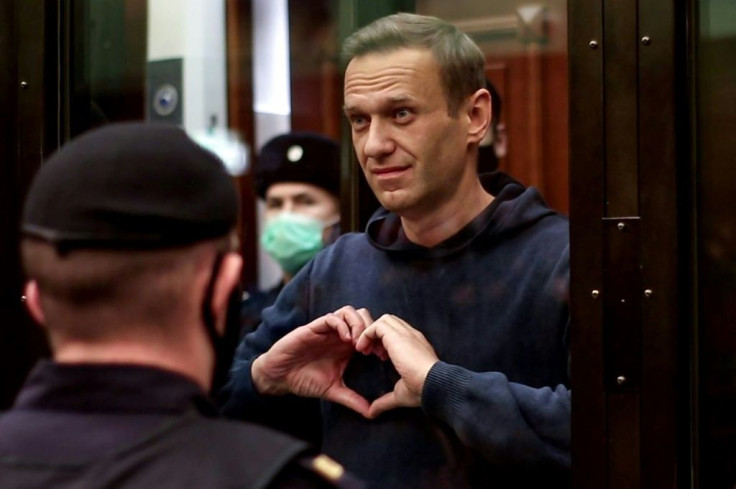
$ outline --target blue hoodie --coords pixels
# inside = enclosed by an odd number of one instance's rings
[[[376,488],[443,488],[568,487],[570,456],[570,400],[567,345],[569,268],[568,220],[547,207],[536,190],[526,188],[501,173],[482,176],[485,187],[496,199],[460,232],[430,249],[407,240],[397,215],[381,209],[371,218],[365,233],[349,233],[314,258],[283,290],[273,307],[264,311],[262,325],[239,346],[225,395],[224,413],[229,416],[266,422],[278,427],[278,418],[309,411],[284,408],[292,399],[263,397],[254,392],[250,374],[251,361],[290,330],[345,305],[367,308],[375,319],[386,313],[397,315],[422,332],[435,349],[441,361],[431,368],[423,390],[421,408],[394,409],[370,421],[340,405],[321,401],[321,421],[323,450]],[[390,362],[355,354],[345,373],[345,383],[370,401],[391,390],[399,377]]]

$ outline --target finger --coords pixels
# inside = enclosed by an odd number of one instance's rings
[[[347,324],[350,330],[353,341],[356,341],[365,329],[367,327],[372,323],[372,319],[366,309],[357,310],[352,306],[348,305],[341,308],[334,312],[334,314],[342,318]]]
[[[370,404],[366,399],[351,389],[345,386],[335,386],[327,392],[325,399],[335,402],[355,411],[365,417],[369,417],[369,412]]]
[[[426,338],[422,333],[400,317],[389,314],[385,314],[375,322],[376,328],[375,335],[381,338],[381,343],[386,350],[390,350],[392,344],[406,343],[407,342],[425,345],[431,349],[431,346]]]
[[[341,338],[352,341],[357,338],[362,330],[362,320],[353,307],[349,305],[341,308],[335,311],[331,314],[339,318],[344,324],[340,325],[339,332]]]
[[[367,417],[370,419],[374,419],[383,413],[401,406],[394,391],[392,391],[374,400],[369,408]]]
[[[361,308],[356,311],[356,315],[360,320],[356,322],[352,328],[353,338],[355,342],[356,342],[366,328],[370,326],[374,321],[369,311],[365,308]]]
[[[376,329],[377,327],[377,323],[373,323],[372,325],[365,329],[357,340],[355,344],[356,350],[367,355],[372,353],[372,346],[374,341],[378,340]]]
[[[351,338],[356,342],[363,330],[370,324],[365,322],[363,316],[351,306],[346,306],[335,312],[342,317],[349,327],[351,332]]]
[[[374,321],[368,309],[365,308],[361,308],[356,311],[358,315],[360,315],[366,325],[366,327],[372,324]]]
[[[384,347],[380,342],[380,340],[371,340],[361,334],[361,336],[355,346],[356,350],[366,356],[370,355],[374,355],[385,361],[389,359],[389,355],[387,351]]]
[[[348,326],[342,318],[332,313],[329,313],[318,318],[305,326],[308,327],[315,333],[323,334],[337,332],[339,337],[346,341],[352,341],[349,328]]]
[[[388,352],[381,341],[375,340],[370,343],[369,352],[365,354],[370,354],[374,355],[378,357],[382,360],[385,361],[389,359],[389,355]]]
[[[317,333],[324,333],[332,331],[336,328],[329,323],[328,314],[317,318],[304,326],[305,328],[309,328],[312,332]]]
[[[386,320],[387,314],[372,323],[368,328],[366,328],[356,342],[355,345],[356,350],[366,355],[374,354],[380,357],[381,359],[386,360],[389,356],[384,344],[383,344],[386,326]]]
[[[325,315],[328,323],[334,326],[338,332],[339,336],[346,341],[352,341],[351,329],[349,324],[341,317],[333,313]]]

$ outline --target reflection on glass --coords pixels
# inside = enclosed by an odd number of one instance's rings
[[[88,0],[72,3],[70,35],[72,54],[70,58],[69,116],[71,137],[91,128],[107,122],[143,119],[179,125],[191,134],[207,134],[206,143],[214,149],[229,148],[234,136],[224,131],[227,124],[225,50],[225,2],[202,0]]]
[[[144,103],[146,40],[146,1],[103,0],[71,2],[70,49],[69,97],[67,110],[69,115],[70,138],[88,129],[113,121],[143,119],[145,114]]]
[[[499,168],[525,184],[537,187],[551,206],[564,213],[568,213],[568,166],[567,21],[565,0],[550,0],[542,2],[515,0],[480,2],[473,0],[416,0],[417,13],[436,16],[451,21],[471,36],[478,44],[486,56],[488,79],[499,92],[502,108],[498,122],[505,145],[499,156]]]
[[[733,157],[736,152],[736,141],[733,137],[736,122],[736,3],[726,0],[709,0],[699,2],[699,34],[696,42],[697,54],[696,74],[697,82],[697,125],[698,139],[697,158],[699,177],[698,188],[699,210],[698,248],[699,268],[698,278],[699,314],[699,456],[701,488],[733,488],[736,484],[736,351],[736,337],[733,326],[736,313],[736,195],[733,191],[736,174]]]

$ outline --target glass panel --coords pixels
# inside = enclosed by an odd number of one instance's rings
[[[501,110],[495,128],[506,140],[497,151],[500,157],[499,168],[526,184],[537,187],[551,206],[564,213],[568,213],[568,128],[567,33],[566,0],[552,0],[533,3],[521,0],[502,0],[490,2],[479,2],[475,0],[417,0],[417,13],[436,16],[453,22],[471,36],[479,45],[487,59],[487,78],[500,94]]]
[[[62,70],[62,115],[64,123],[63,139],[67,140],[105,123],[135,120],[145,120],[178,125],[202,145],[219,155],[233,175],[237,176],[241,193],[243,229],[241,240],[246,261],[243,276],[246,283],[254,281],[257,274],[255,254],[255,201],[248,169],[249,152],[254,134],[251,39],[251,2],[247,0],[78,0],[64,3],[63,39],[68,44]],[[288,74],[282,85],[288,88]]]
[[[170,121],[195,134],[218,133],[247,112],[253,115],[250,131],[256,148],[283,129],[313,130],[337,137],[342,99],[341,78],[335,66],[335,14],[339,1],[290,2],[291,74],[271,78],[272,85],[281,85],[287,75],[291,84],[291,114],[267,104],[259,105],[259,86],[254,85],[252,105],[237,102],[241,111],[227,111],[244,85],[226,86],[224,1],[200,0],[89,0],[82,2],[72,37],[75,50],[70,120],[77,121],[74,134],[93,126],[91,104],[99,105],[105,120],[149,119]],[[324,305],[344,299],[348,304],[373,301],[373,314],[391,310],[379,301],[399,303],[409,323],[433,328],[437,347],[455,349],[442,358],[473,371],[501,371],[530,384],[553,385],[566,381],[567,355],[562,339],[566,320],[566,284],[564,256],[559,269],[554,267],[563,247],[549,261],[549,281],[544,288],[544,305],[536,309],[521,301],[531,289],[514,270],[527,270],[526,256],[515,256],[512,264],[494,254],[488,274],[501,279],[477,282],[474,270],[464,269],[456,273],[442,263],[426,271],[420,261],[407,275],[381,272],[365,277],[346,276],[351,282],[332,284],[317,275],[315,283],[334,287]],[[560,0],[527,5],[516,2],[436,1],[417,1],[417,12],[445,17],[470,33],[487,56],[487,77],[498,92],[504,107],[496,121],[493,141],[500,168],[529,185],[537,186],[554,208],[567,213],[567,70],[565,2]],[[440,465],[442,478],[425,483],[452,486],[456,466],[462,467],[463,476],[483,478],[487,468],[477,453],[440,430],[422,428],[392,446],[399,467],[406,463],[421,478],[427,461]],[[498,342],[489,337],[471,346],[490,352],[482,358],[467,360],[466,344],[452,338],[473,338],[447,329],[469,316],[486,320],[494,309],[508,311],[500,327],[517,329],[518,318],[535,317],[522,323],[533,326],[547,322],[546,311],[554,322],[536,342]],[[252,53],[250,33],[239,30],[240,20],[228,18],[228,48],[242,48],[235,63],[228,66],[227,74],[238,77],[252,54],[255,85],[268,62],[260,63],[260,48],[272,41],[262,37],[266,19],[258,16],[267,8],[285,4],[274,0],[253,0]],[[394,368],[369,357],[365,372],[380,371],[377,386],[393,386]],[[331,437],[333,455],[341,457],[340,442],[350,443],[354,433],[343,431]],[[434,444],[419,463],[409,459],[426,435]],[[537,375],[518,372],[517,357],[544,366]],[[254,210],[252,219],[244,222],[246,238],[253,242],[259,231]],[[251,2],[227,1],[227,6],[246,16]],[[117,112],[101,93],[112,99],[131,97]],[[427,313],[439,299],[448,303],[436,315]],[[115,16],[114,27],[102,27],[99,21]],[[309,413],[301,409],[288,412],[289,420]],[[442,290],[426,287],[425,283],[442,284]],[[452,459],[444,459],[447,439]],[[126,38],[146,39],[133,46]],[[389,423],[399,422],[406,413],[401,412]],[[364,466],[361,460],[350,460],[355,468]],[[110,37],[110,53],[103,49]],[[123,66],[113,66],[116,60],[124,60]],[[470,320],[471,325],[485,322]]]
[[[730,0],[704,0],[699,3],[699,33],[696,41],[697,119],[698,217],[699,225],[697,230],[699,267],[698,274],[699,318],[699,439],[698,443],[700,488],[733,488],[736,484],[736,362],[736,335],[733,327],[736,314],[736,210],[736,167],[733,163],[733,156],[736,152],[736,140],[733,136],[736,125],[736,3]]]
[[[89,129],[110,122],[143,119],[145,115],[144,99],[146,46],[146,0],[107,0],[89,1],[71,2],[70,35],[70,71],[67,75],[69,84],[68,113],[70,129],[66,137],[73,137]]]
[[[245,163],[244,148],[228,130],[225,53],[225,2],[162,0],[88,0],[71,2],[69,88],[69,138],[89,129],[108,122],[143,119],[180,125],[194,138],[220,155],[234,175],[243,172]]]
[[[337,60],[339,44],[337,33],[337,20],[338,4],[337,0],[310,0],[309,2],[289,1],[289,29],[291,100],[291,128],[295,131],[309,131],[325,134],[336,140],[340,140],[340,124],[342,120],[342,79]]]

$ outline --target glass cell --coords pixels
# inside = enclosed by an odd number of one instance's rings
[[[416,6],[417,13],[437,16],[452,22],[476,40],[487,59],[486,76],[499,95],[500,114],[495,111],[496,119],[492,126],[497,134],[495,143],[499,161],[499,168],[525,184],[537,187],[551,206],[561,212],[568,213],[568,159],[567,6],[565,0],[553,0],[531,3],[526,1],[512,0],[481,2],[470,0],[417,0]]]
[[[225,31],[225,3],[190,0],[183,2],[168,0],[89,0],[72,3],[69,28],[70,52],[68,78],[69,87],[67,113],[70,138],[105,123],[132,120],[145,120],[179,125],[201,144],[219,155],[233,175],[242,174],[247,164],[247,148],[236,134],[228,130]]]
[[[736,483],[736,406],[736,337],[733,330],[736,305],[736,195],[733,190],[736,173],[733,156],[736,152],[736,141],[733,137],[736,124],[736,4],[728,0],[704,0],[699,3],[698,33],[696,40],[696,114],[697,133],[696,156],[698,206],[697,210],[698,284],[699,311],[698,316],[699,341],[698,362],[699,445],[697,449],[700,468],[699,475],[702,488],[732,488]]]

